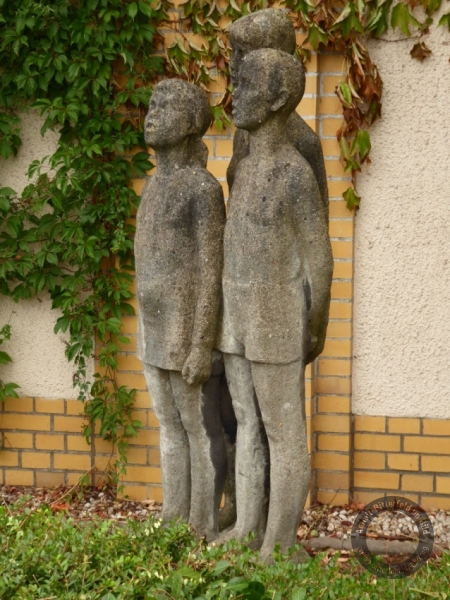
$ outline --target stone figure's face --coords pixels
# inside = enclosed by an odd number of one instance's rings
[[[190,134],[190,126],[191,120],[185,98],[182,97],[179,91],[173,89],[163,88],[156,86],[149,104],[148,112],[145,119],[144,128],[145,141],[150,147],[155,148],[173,146],[177,144]]]
[[[250,52],[250,49],[246,48],[237,40],[232,37],[230,39],[231,52],[230,65],[230,76],[231,82],[234,88],[236,88],[238,84],[239,71],[242,65],[242,62],[246,53]]]
[[[267,120],[272,113],[272,104],[267,92],[267,78],[265,73],[261,72],[255,72],[250,61],[243,61],[239,74],[239,82],[233,93],[233,109],[232,111],[234,123],[236,127],[250,131],[258,128],[261,124]]]

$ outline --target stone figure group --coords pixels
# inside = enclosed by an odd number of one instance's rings
[[[304,93],[305,77],[302,65],[292,56],[295,49],[295,32],[287,15],[278,9],[266,9],[239,19],[230,28],[233,119],[236,126],[232,158],[227,175],[230,193],[226,216],[221,186],[206,169],[207,152],[202,140],[212,118],[207,98],[201,89],[180,80],[163,80],[154,89],[145,123],[145,142],[156,151],[157,172],[146,182],[138,214],[135,247],[139,320],[139,352],[153,406],[161,427],[161,463],[164,499],[163,520],[183,519],[209,541],[250,540],[264,561],[269,562],[277,543],[283,553],[296,542],[296,532],[310,485],[304,402],[304,369],[322,351],[327,327],[333,261],[328,233],[328,199],[323,157],[319,139],[295,111]],[[227,517],[219,520],[219,508],[228,472],[226,499]],[[299,547],[296,560],[303,560],[306,554]]]

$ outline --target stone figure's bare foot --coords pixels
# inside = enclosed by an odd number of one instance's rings
[[[247,530],[239,528],[234,527],[223,531],[215,541],[216,545],[224,544],[231,540],[236,540],[242,543],[245,543],[250,549],[257,550],[261,548],[263,541],[263,534],[259,534],[251,530]]]
[[[171,513],[166,513],[163,511],[160,516],[161,522],[161,527],[166,528],[170,527],[175,524],[181,524],[181,523],[185,524],[188,522],[188,518],[183,518],[182,516]]]
[[[212,542],[216,542],[218,535],[217,531],[211,530],[206,530],[200,531],[194,527],[192,525],[192,528],[199,537],[207,539],[206,540],[206,542],[210,543]]]

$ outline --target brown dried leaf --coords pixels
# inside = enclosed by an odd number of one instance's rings
[[[421,63],[422,62],[433,53],[432,52],[427,46],[424,42],[417,42],[413,47],[410,52],[410,55],[414,58],[418,59]]]
[[[57,503],[50,506],[51,510],[55,512],[60,511],[64,511],[69,509],[70,508],[69,504],[65,503]]]

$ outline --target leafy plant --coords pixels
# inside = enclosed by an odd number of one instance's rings
[[[78,522],[59,513],[53,515],[49,507],[33,511],[0,506],[0,542],[4,551],[0,554],[0,597],[15,600],[28,600],[32,598],[57,598],[61,600],[118,600],[126,597],[141,600],[226,600],[303,600],[307,599],[334,600],[344,598],[350,600],[406,599],[413,600],[429,597],[445,600],[450,578],[450,555],[446,552],[423,567],[411,577],[393,582],[387,579],[379,579],[363,569],[355,558],[336,554],[320,554],[306,564],[297,565],[286,556],[276,553],[273,566],[260,565],[257,553],[236,542],[230,542],[223,546],[207,545],[182,523],[161,528],[161,521],[152,517],[142,523],[130,520],[123,523],[100,519]]]
[[[4,383],[0,378],[0,400],[4,403],[7,397],[18,398],[18,394],[17,391],[20,387],[16,384],[11,382],[9,383]],[[0,347],[5,340],[9,340],[11,337],[11,327],[8,323],[0,329]],[[0,350],[0,366],[8,363],[13,361],[8,353],[4,351]]]
[[[76,365],[76,383],[91,424],[84,430],[88,439],[93,421],[101,419],[100,435],[117,445],[119,471],[125,465],[127,440],[136,433],[141,424],[131,416],[134,393],[117,384],[116,376],[118,344],[128,343],[128,339],[120,335],[121,316],[134,314],[129,288],[132,280],[134,227],[130,218],[140,199],[128,184],[133,176],[145,176],[151,167],[143,140],[142,123],[154,79],[162,70],[162,58],[154,55],[156,26],[164,16],[164,10],[143,2],[124,3],[118,0],[54,1],[23,0],[19,6],[0,0],[2,15],[0,24],[2,84],[0,95],[1,133],[0,154],[6,159],[18,149],[19,109],[37,108],[44,117],[43,132],[50,128],[61,134],[55,155],[30,164],[29,173],[32,181],[19,196],[10,188],[0,189],[0,213],[4,224],[0,232],[0,292],[20,301],[45,290],[51,295],[53,307],[62,310],[54,331],[69,334],[65,355]],[[87,366],[92,355],[96,357],[98,368],[92,383],[87,376]],[[131,155],[140,146],[142,151]]]

